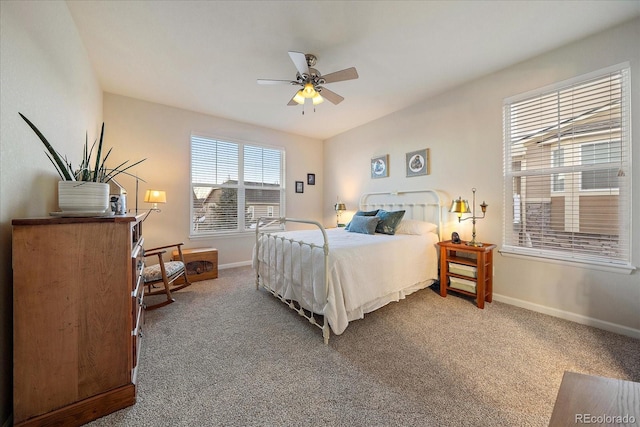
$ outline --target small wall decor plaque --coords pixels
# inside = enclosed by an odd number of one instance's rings
[[[307,176],[307,184],[310,185],[315,185],[315,174],[311,173],[308,173]]]
[[[388,169],[389,161],[389,154],[381,156],[375,157],[371,159],[371,178],[380,178],[389,176],[389,167]]]
[[[304,191],[304,185],[303,181],[295,181],[295,192],[298,193],[303,193]]]
[[[406,154],[406,176],[409,177],[425,175],[429,175],[429,149],[423,149],[415,151]]]

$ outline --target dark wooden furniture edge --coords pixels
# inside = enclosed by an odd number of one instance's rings
[[[35,417],[15,425],[20,427],[51,426],[79,426],[104,416],[121,409],[134,405],[136,401],[135,384],[130,384],[123,387],[111,390],[107,392],[75,403],[55,411],[50,412],[41,416]]]
[[[129,214],[125,215],[117,215],[105,217],[41,217],[12,219],[12,225],[42,225],[57,224],[84,223],[107,222],[134,222],[138,217],[143,218],[144,214],[135,215],[133,214]]]

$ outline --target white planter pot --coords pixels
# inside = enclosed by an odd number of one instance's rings
[[[98,214],[110,210],[109,197],[109,185],[105,183],[88,182],[78,181],[58,181],[58,203],[59,207],[62,212]]]

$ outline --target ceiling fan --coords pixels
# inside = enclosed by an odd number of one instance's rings
[[[354,79],[358,79],[358,74],[354,66],[343,70],[324,75],[314,68],[317,60],[316,56],[312,54],[305,54],[300,52],[288,51],[289,55],[297,70],[296,76],[296,80],[282,80],[260,79],[256,80],[258,84],[285,84],[301,86],[287,105],[292,106],[308,103],[316,105],[322,102],[325,98],[336,105],[343,101],[343,97],[324,87],[325,84]]]

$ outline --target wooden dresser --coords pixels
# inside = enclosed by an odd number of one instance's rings
[[[14,423],[19,426],[56,425],[74,426],[83,424],[112,412],[134,404],[136,399],[136,376],[143,315],[142,304],[144,293],[140,274],[144,266],[141,216],[124,215],[105,218],[49,218],[13,220],[12,253],[14,310],[14,370],[13,399]]]

